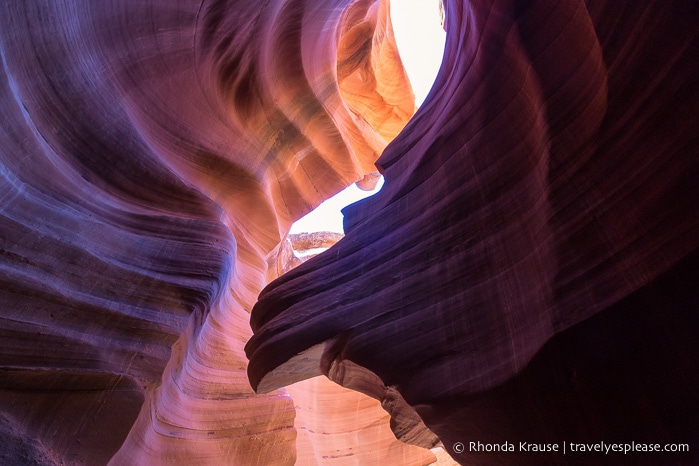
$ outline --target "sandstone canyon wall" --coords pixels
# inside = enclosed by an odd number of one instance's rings
[[[328,251],[269,284],[252,310],[254,336],[247,346],[252,385],[261,392],[321,373],[342,385],[375,396],[392,413],[397,434],[431,430],[456,460],[465,464],[660,464],[696,464],[699,433],[698,319],[699,169],[699,87],[698,7],[694,2],[557,1],[446,2],[447,43],[443,66],[430,96],[401,134],[386,149],[377,163],[387,180],[380,193],[345,209],[345,237]],[[669,456],[638,454],[628,457],[538,455],[524,452],[486,453],[460,450],[459,443],[541,442],[600,442],[688,443],[693,452]],[[426,426],[413,422],[416,413]]]
[[[697,7],[690,1],[655,2],[550,0],[445,2],[447,39],[444,63],[430,96],[415,116],[412,95],[393,42],[387,1],[349,0],[119,0],[114,2],[13,0],[0,4],[0,243],[0,412],[4,439],[0,459],[8,464],[430,464],[436,457],[427,449],[442,443],[457,462],[507,464],[557,462],[559,457],[458,454],[454,442],[584,440],[690,442],[699,438],[697,246],[699,242],[698,69]],[[346,236],[332,248],[272,282],[256,304],[260,290],[279,275],[279,253],[291,223],[341,188],[374,171],[376,160],[387,181],[381,193],[346,210]],[[696,452],[663,458],[675,464],[696,462]],[[657,458],[634,456],[633,462],[657,464]],[[587,456],[583,463],[605,462],[605,458]]]
[[[2,463],[125,464],[314,464],[329,456],[359,464],[366,453],[393,463],[424,464],[435,458],[429,451],[399,443],[391,434],[386,414],[375,401],[354,393],[336,395],[333,406],[302,414],[312,397],[296,402],[284,391],[255,396],[248,383],[243,346],[251,334],[248,313],[263,285],[276,276],[277,251],[292,222],[334,193],[375,170],[374,161],[415,111],[412,93],[397,55],[385,2],[116,1],[21,2],[3,2],[0,8],[1,93],[2,98],[0,239],[1,295],[0,408],[5,422]],[[346,412],[345,421],[327,428],[335,440],[326,448],[307,424],[325,424],[323,416]],[[355,442],[371,437],[371,446],[360,452]],[[319,382],[300,389],[312,392]]]

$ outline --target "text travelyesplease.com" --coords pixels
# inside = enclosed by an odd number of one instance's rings
[[[564,454],[569,453],[623,453],[621,454],[652,452],[689,452],[689,444],[684,443],[668,444],[663,445],[656,443],[640,443],[636,442],[626,443],[609,443],[604,441],[593,443],[564,442],[560,443],[540,443],[522,442],[514,443],[506,441],[502,443],[484,443],[476,441],[466,443],[456,442],[453,447],[455,453],[474,452],[537,452],[546,453],[555,452]]]

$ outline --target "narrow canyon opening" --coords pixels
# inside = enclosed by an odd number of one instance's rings
[[[391,23],[399,54],[415,96],[415,113],[422,106],[434,83],[443,60],[446,35],[443,25],[443,12],[441,0],[390,0]],[[384,185],[384,177],[377,171],[354,183],[323,202],[315,209],[295,222],[292,226],[280,254],[280,272],[285,273],[331,247],[344,236],[344,230],[342,208],[378,193]],[[331,393],[345,401],[349,399],[356,400],[351,403],[364,411],[364,415],[369,417],[368,409],[386,423],[389,415],[380,403],[364,394],[330,383],[321,376],[290,385],[284,388],[294,399],[306,399],[309,385],[317,384],[321,393]],[[455,464],[441,445],[430,448],[438,466]],[[307,432],[304,422],[297,422],[298,435],[297,448],[313,443],[312,435]],[[296,414],[306,420],[302,406],[297,406],[302,412]]]
[[[0,110],[4,122],[0,134],[0,349],[0,464],[220,465],[433,464],[437,438],[456,461],[496,464],[558,462],[569,457],[513,452],[466,451],[471,440],[490,445],[651,441],[678,447],[699,438],[699,313],[699,216],[693,214],[699,193],[699,86],[699,10],[689,1],[562,0],[534,2],[443,1],[449,40],[432,47],[426,27],[445,37],[439,0],[271,0],[262,2],[137,0],[36,2],[5,0],[0,17]],[[286,239],[292,223],[326,201],[313,215],[323,217],[340,190],[369,195],[351,184],[380,168],[386,182],[371,199],[343,198],[334,209],[335,227],[293,226],[304,260],[345,235],[327,251],[283,275],[278,256],[301,260]],[[696,451],[671,451],[632,458],[643,464],[699,464]],[[603,462],[611,457],[589,454],[580,461]],[[404,24],[401,11],[418,22]]]
[[[393,29],[400,56],[414,92],[416,110],[421,107],[433,85],[442,62],[446,37],[446,33],[443,26],[443,9],[441,0],[390,0],[390,12]],[[379,192],[383,184],[383,177],[377,172],[369,177],[374,178],[369,186],[357,187],[360,183],[351,185],[325,201],[312,211],[294,223],[289,233],[289,244],[293,251],[288,251],[295,257],[287,256],[297,264],[327,249],[342,237],[344,231],[342,209],[346,206]]]

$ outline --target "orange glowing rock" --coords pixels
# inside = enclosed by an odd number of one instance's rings
[[[300,425],[293,399],[282,391],[256,396],[248,383],[243,346],[250,336],[249,313],[261,288],[278,273],[274,264],[291,223],[340,190],[375,170],[374,161],[412,115],[414,105],[391,32],[386,3],[359,1],[326,2],[160,1],[124,0],[101,5],[5,2],[0,21],[0,47],[3,59],[1,112],[6,125],[0,135],[2,184],[0,194],[2,289],[1,409],[12,428],[12,438],[26,438],[26,449],[47,448],[42,454],[77,464],[294,464]],[[392,450],[388,458],[410,459],[410,464],[425,464],[435,458],[429,451],[404,445],[391,436],[386,415],[374,407],[352,417],[357,397],[346,397],[348,422],[341,428],[351,450],[350,439],[380,433],[374,446],[357,457],[373,454],[373,448]],[[352,91],[352,102],[344,100],[336,72],[341,67],[361,67],[368,82]],[[350,57],[344,56],[348,35],[370,45]],[[304,416],[310,423],[323,424],[325,418]]]
[[[445,1],[446,59],[428,100],[414,116],[413,96],[395,47],[386,0],[139,0],[38,2],[10,0],[0,6],[0,306],[0,419],[3,425],[0,461],[10,464],[214,465],[335,464],[342,465],[520,464],[564,461],[558,456],[470,451],[470,444],[652,441],[689,444],[699,437],[697,278],[699,156],[698,11],[693,0],[633,2],[629,0]],[[279,276],[296,264],[284,247],[291,223],[352,182],[369,189],[379,170],[386,180],[381,193],[345,209],[346,235],[326,252]],[[635,456],[634,463],[697,464],[697,452]]]

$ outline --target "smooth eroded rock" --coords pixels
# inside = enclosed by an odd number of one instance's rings
[[[343,385],[384,399],[395,390],[407,402],[394,417],[394,431],[400,431],[400,412],[409,424],[414,410],[458,462],[486,464],[556,463],[560,456],[492,455],[453,451],[456,441],[606,441],[691,442],[698,434],[699,384],[692,368],[699,359],[697,334],[696,253],[699,242],[699,218],[695,212],[699,194],[697,54],[697,6],[687,1],[638,3],[596,0],[541,0],[533,2],[446,1],[446,57],[430,97],[377,161],[386,182],[380,193],[345,209],[345,236],[335,246],[268,285],[253,309],[251,323],[255,334],[246,347],[252,386],[265,392],[289,381],[324,374]],[[696,461],[696,452],[664,456],[634,456],[633,462],[653,464],[660,460],[684,465]],[[347,377],[346,364],[362,368],[366,376]],[[580,461],[604,463],[605,456],[587,456]],[[290,368],[305,353],[304,363]]]

